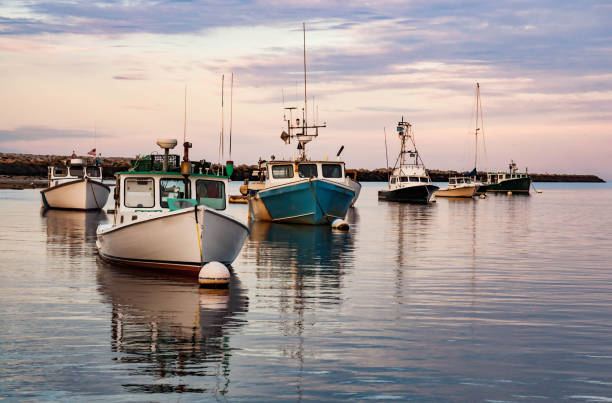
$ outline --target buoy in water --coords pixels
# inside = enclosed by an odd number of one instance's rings
[[[486,197],[486,195],[485,194],[481,194],[479,197],[481,198],[479,199],[485,199]]]
[[[508,196],[512,196],[512,192],[510,191],[508,191],[507,194]]]
[[[337,230],[346,231],[349,229],[349,225],[345,220],[338,218],[336,218],[336,219],[332,221],[331,226],[332,228]]]
[[[203,287],[219,288],[224,287],[228,287],[229,285],[231,275],[227,267],[223,264],[216,261],[214,261],[203,265],[199,273],[198,280],[199,284]]]

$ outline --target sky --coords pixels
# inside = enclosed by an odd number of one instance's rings
[[[223,1],[156,0],[92,1],[0,1],[0,152],[69,155],[73,150],[82,155],[94,147],[105,156],[133,156],[157,151],[156,138],[183,138],[185,123],[187,139],[193,143],[192,158],[216,162],[229,159],[229,132],[232,128],[232,159],[237,163],[255,164],[259,158],[290,157],[296,153],[295,144],[284,145],[279,136],[284,128],[283,106],[303,107],[303,21],[306,25],[306,51],[309,122],[328,125],[308,147],[311,158],[333,158],[341,145],[345,146],[342,158],[350,168],[385,168],[385,130],[391,166],[400,148],[395,126],[402,117],[413,124],[417,147],[428,169],[472,170],[474,163],[474,99],[476,82],[480,83],[484,117],[484,139],[479,139],[478,170],[502,170],[512,158],[523,172],[593,174],[612,180],[612,3],[608,1],[517,0],[509,1],[394,0],[328,1],[229,0]],[[222,128],[226,136],[224,155],[219,155],[219,139]],[[225,77],[223,114],[221,107],[221,77]]]

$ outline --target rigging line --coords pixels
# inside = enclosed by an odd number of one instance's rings
[[[185,85],[184,96],[184,136],[183,141],[185,144],[186,140],[186,108],[187,90],[187,85]]]

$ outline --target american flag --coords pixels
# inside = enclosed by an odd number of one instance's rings
[[[88,152],[88,155],[96,156],[96,148],[94,148]]]

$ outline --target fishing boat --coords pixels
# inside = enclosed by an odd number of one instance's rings
[[[100,256],[111,262],[122,264],[175,271],[198,273],[203,263],[216,261],[229,265],[234,261],[240,251],[249,232],[248,228],[240,221],[222,212],[226,207],[226,194],[227,176],[204,174],[202,164],[189,161],[188,153],[191,143],[184,142],[184,157],[179,166],[179,155],[169,155],[169,150],[177,145],[176,139],[161,139],[156,143],[166,151],[163,156],[154,154],[132,161],[132,170],[116,173],[115,210],[112,223],[99,226],[97,230],[97,245]]]
[[[449,178],[449,183],[447,187],[438,190],[434,193],[436,197],[455,197],[470,198],[474,196],[477,188],[477,186],[470,177],[462,177],[453,177]]]
[[[510,192],[514,193],[529,194],[532,181],[532,179],[529,175],[527,170],[524,172],[519,172],[516,164],[512,159],[508,166],[508,172],[491,172],[487,174],[486,192],[501,192],[505,193]]]
[[[429,203],[438,187],[432,184],[415,144],[414,137],[411,124],[404,121],[402,116],[402,120],[397,125],[397,129],[398,135],[401,141],[401,149],[389,179],[388,186],[388,190],[380,190],[378,193],[378,200],[419,203]],[[410,141],[411,146],[409,150],[408,141]]]
[[[110,187],[103,183],[102,167],[97,164],[88,164],[85,160],[78,158],[69,158],[64,165],[48,166],[48,187],[41,191],[41,196],[43,208],[54,209],[95,210],[103,208],[107,201],[110,191]]]
[[[289,117],[284,118],[288,129],[280,134],[285,144],[291,144],[292,138],[297,141],[298,155],[292,159],[276,160],[272,156],[269,161],[259,161],[258,170],[259,181],[241,186],[241,194],[248,195],[249,217],[255,221],[270,221],[297,224],[309,224],[313,225],[330,224],[337,219],[344,219],[356,193],[350,186],[345,170],[345,164],[338,158],[344,147],[342,146],[336,155],[338,161],[312,160],[308,157],[306,149],[308,143],[318,136],[319,129],[327,126],[323,124],[308,124],[308,117],[306,87],[305,27],[303,24],[304,36],[304,107],[302,111],[302,119],[296,118],[294,122],[292,113],[297,107],[288,107]]]

